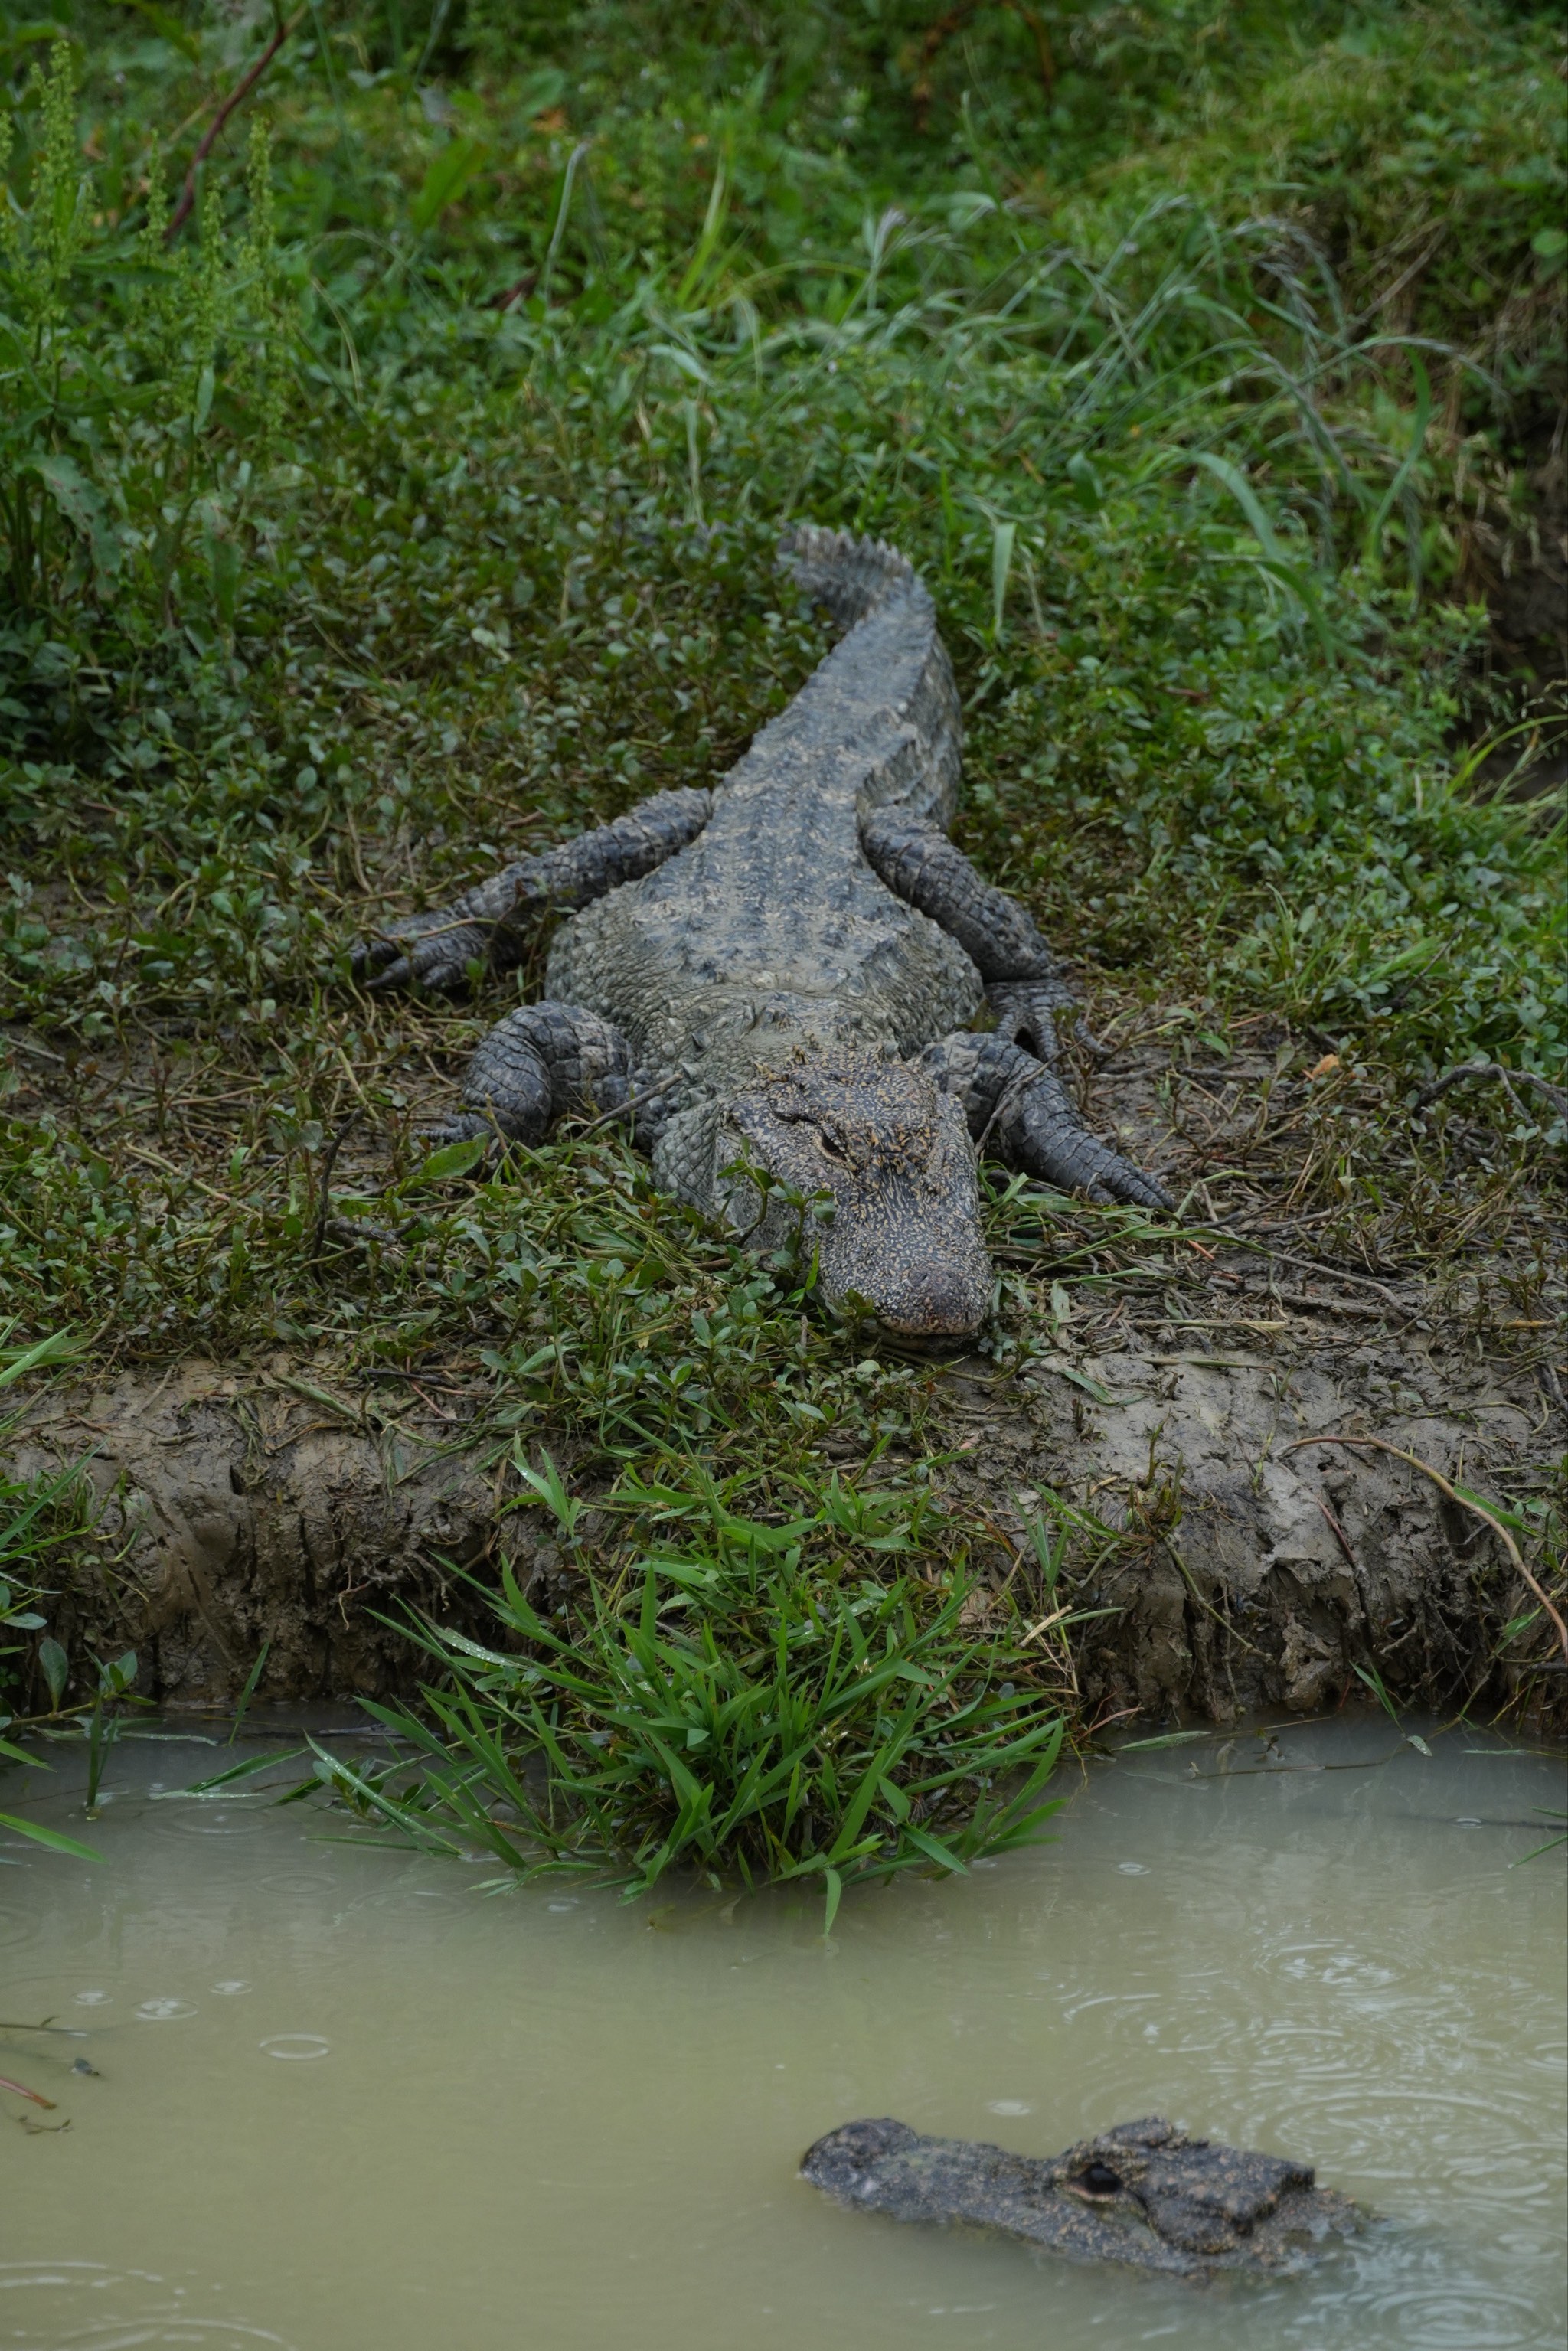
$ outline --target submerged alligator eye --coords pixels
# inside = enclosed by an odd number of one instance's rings
[[[1095,2162],[1088,2166],[1072,2184],[1092,2196],[1109,2196],[1119,2192],[1123,2184],[1120,2176],[1106,2164]]]

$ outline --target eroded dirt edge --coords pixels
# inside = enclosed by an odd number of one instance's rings
[[[1437,1707],[1516,1702],[1538,1722],[1562,1719],[1568,1682],[1545,1622],[1505,1642],[1505,1629],[1535,1604],[1490,1529],[1404,1460],[1321,1440],[1374,1435],[1474,1489],[1511,1491],[1515,1477],[1563,1447],[1552,1404],[1526,1369],[1401,1337],[1329,1332],[1268,1355],[1171,1347],[1039,1358],[1015,1376],[974,1358],[941,1374],[936,1405],[953,1451],[942,1482],[984,1532],[974,1555],[992,1586],[1032,1573],[1026,1525],[1050,1490],[1121,1537],[1080,1539],[1051,1605],[1092,1612],[1069,1634],[1083,1698],[1095,1714],[1228,1720],[1264,1705],[1311,1713],[1366,1694],[1354,1668],[1374,1666],[1398,1700]],[[260,1698],[339,1698],[410,1689],[418,1679],[418,1654],[395,1627],[411,1609],[482,1633],[486,1604],[455,1569],[492,1582],[505,1555],[540,1607],[560,1604],[572,1579],[542,1512],[509,1509],[519,1484],[503,1447],[471,1446],[472,1431],[399,1408],[395,1422],[282,1361],[244,1374],[193,1358],[159,1371],[129,1370],[99,1386],[40,1391],[8,1446],[14,1473],[84,1463],[97,1505],[93,1531],[62,1570],[57,1626],[73,1652],[137,1650],[141,1690],[169,1705],[231,1701],[267,1646]]]

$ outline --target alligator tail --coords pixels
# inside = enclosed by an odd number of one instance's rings
[[[780,542],[779,561],[810,597],[826,606],[842,630],[850,630],[893,593],[916,586],[916,575],[907,559],[888,543],[808,524],[787,532]]]

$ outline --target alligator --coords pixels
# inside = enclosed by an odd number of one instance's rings
[[[762,1252],[799,1244],[810,1217],[821,1299],[917,1346],[965,1340],[981,1327],[992,1289],[980,1221],[976,1152],[1089,1197],[1169,1208],[1165,1188],[1087,1130],[1060,1072],[1057,1020],[1075,1000],[1030,913],[984,879],[947,837],[960,778],[961,707],[931,596],[907,560],[888,544],[808,526],[786,535],[779,560],[843,632],[801,690],[715,789],[668,789],[601,828],[509,865],[442,909],[392,921],[353,951],[364,984],[447,989],[521,962],[542,919],[561,916],[548,954],[545,1000],[515,1008],[484,1037],[462,1081],[463,1109],[440,1132],[538,1144],[559,1119],[626,1117],[663,1189],[721,1220]]]
[[[1283,2158],[1192,2138],[1157,2117],[1125,2124],[1079,2143],[1055,2158],[1030,2158],[985,2143],[924,2136],[900,2121],[884,2118],[854,2121],[817,2140],[802,2159],[800,2176],[851,2209],[884,2212],[898,2220],[965,2224],[994,2231],[1079,2261],[1109,2261],[1197,2278],[1218,2270],[1276,2272],[1302,2266],[1333,2236],[1353,2234],[1364,2219],[1349,2198],[1315,2186],[1313,2169]]]

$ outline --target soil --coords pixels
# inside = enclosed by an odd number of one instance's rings
[[[1556,1408],[1528,1374],[1416,1334],[1366,1336],[1333,1322],[1269,1358],[1199,1346],[1053,1358],[1025,1374],[1028,1411],[997,1426],[990,1398],[976,1389],[969,1410],[986,1427],[966,1441],[985,1465],[971,1487],[1009,1485],[1015,1522],[1045,1486],[1125,1534],[1071,1594],[1074,1608],[1105,1611],[1073,1637],[1081,1687],[1096,1712],[1228,1721],[1264,1705],[1313,1713],[1366,1693],[1356,1667],[1375,1668],[1398,1701],[1433,1707],[1518,1697],[1549,1715],[1564,1695],[1563,1658],[1542,1628],[1499,1653],[1505,1625],[1534,1605],[1491,1530],[1411,1463],[1382,1450],[1301,1439],[1374,1437],[1476,1492],[1541,1456],[1543,1423]]]
[[[941,1481],[966,1519],[988,1530],[976,1555],[994,1585],[1034,1573],[1025,1524],[1048,1491],[1111,1531],[1073,1542],[1061,1591],[1080,1618],[1067,1629],[1082,1693],[1095,1716],[1224,1721],[1264,1705],[1311,1713],[1370,1695],[1356,1669],[1375,1670],[1399,1704],[1508,1706],[1537,1723],[1568,1719],[1568,1657],[1486,1522],[1390,1453],[1300,1440],[1374,1437],[1480,1495],[1543,1494],[1568,1444],[1560,1201],[1459,1175],[1495,1147],[1463,1100],[1447,1107],[1445,1188],[1431,1204],[1452,1249],[1442,1273],[1420,1274],[1400,1209],[1355,1228],[1353,1270],[1343,1217],[1301,1207],[1315,1158],[1338,1152],[1374,1099],[1333,1055],[1305,1075],[1286,1069],[1291,1040],[1273,1020],[1233,1021],[1225,1060],[1210,1065],[1170,1046],[1158,1008],[1088,1086],[1092,1113],[1115,1113],[1114,1142],[1236,1234],[1153,1250],[1151,1262],[1098,1286],[1064,1260],[1061,1290],[1050,1280],[1051,1238],[1000,1254],[1031,1300],[1022,1326],[1057,1340],[1007,1371],[982,1353],[936,1369],[929,1391]],[[75,1552],[51,1624],[72,1655],[137,1653],[141,1691],[168,1705],[230,1704],[267,1646],[258,1698],[340,1700],[412,1690],[421,1656],[399,1627],[413,1610],[481,1636],[489,1629],[484,1589],[507,1560],[537,1607],[566,1605],[573,1580],[540,1511],[518,1509],[511,1437],[486,1426],[487,1377],[466,1357],[377,1377],[302,1352],[247,1364],[188,1357],[39,1387],[7,1446],[14,1475],[84,1462],[98,1502],[92,1538]],[[535,1435],[572,1477],[570,1439],[540,1425]],[[830,1437],[824,1452],[848,1469],[853,1459]]]
[[[1014,1374],[977,1354],[942,1370],[932,1400],[951,1447],[946,1489],[988,1530],[977,1558],[994,1585],[1030,1569],[1025,1524],[1047,1488],[1117,1534],[1076,1549],[1059,1593],[1089,1616],[1070,1630],[1080,1686],[1095,1715],[1227,1721],[1263,1705],[1312,1713],[1367,1694],[1355,1667],[1374,1667],[1401,1704],[1516,1703],[1539,1720],[1557,1717],[1568,1690],[1561,1651],[1543,1620],[1507,1643],[1504,1628],[1534,1606],[1492,1531],[1416,1468],[1385,1452],[1298,1440],[1374,1435],[1475,1491],[1517,1491],[1520,1472],[1562,1447],[1548,1426],[1561,1406],[1534,1367],[1487,1355],[1482,1340],[1371,1307],[1354,1300],[1286,1311],[1276,1295],[1252,1309],[1263,1335],[1239,1346],[1201,1331],[1034,1358]],[[319,1369],[283,1358],[245,1375],[202,1360],[121,1373],[99,1388],[40,1391],[11,1444],[11,1468],[29,1472],[87,1458],[99,1515],[55,1614],[61,1636],[102,1656],[136,1650],[140,1687],[167,1705],[231,1703],[267,1644],[259,1697],[338,1699],[411,1689],[419,1656],[396,1627],[411,1608],[477,1633],[504,1555],[539,1607],[559,1604],[571,1579],[538,1513],[508,1509],[517,1480],[506,1458],[463,1447],[464,1429],[326,1386]]]

